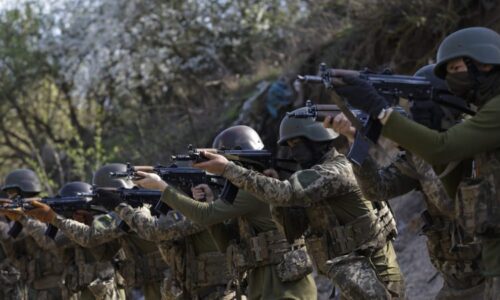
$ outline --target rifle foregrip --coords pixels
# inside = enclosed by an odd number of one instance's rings
[[[46,236],[52,239],[55,239],[56,236],[58,231],[58,228],[52,225],[53,224],[48,224],[45,232],[45,236]]]
[[[19,222],[16,221],[9,230],[8,233],[9,236],[13,238],[17,238],[21,232],[23,228],[23,225]]]
[[[240,189],[228,180],[226,180],[222,191],[220,195],[221,200],[229,204],[233,204],[237,194],[239,190]]]

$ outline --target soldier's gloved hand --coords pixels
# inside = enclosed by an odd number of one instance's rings
[[[200,201],[213,202],[215,197],[213,192],[210,187],[206,184],[200,184],[190,189],[192,193],[194,199]]]
[[[225,168],[228,164],[228,160],[223,156],[218,154],[211,153],[207,151],[201,151],[201,155],[207,159],[209,160],[198,163],[193,164],[193,167],[199,168],[213,174],[220,175],[224,172]]]
[[[337,86],[335,89],[338,94],[346,98],[351,106],[364,111],[376,120],[382,110],[389,107],[389,105],[385,99],[381,96],[378,93],[372,85],[367,81],[354,76],[345,76],[341,78],[345,85]]]
[[[101,188],[96,190],[97,197],[95,198],[94,203],[102,206],[106,209],[110,211],[114,210],[117,206],[123,202],[118,193],[114,192],[114,191]]]
[[[26,209],[25,214],[38,220],[45,223],[50,223],[55,219],[56,215],[56,214],[52,209],[52,208],[44,203],[42,203],[36,200],[30,201],[30,205],[34,207],[33,209],[27,210]]]
[[[141,177],[141,179],[132,181],[138,186],[147,189],[157,190],[161,191],[165,190],[168,185],[168,184],[161,179],[161,177],[154,173],[152,173],[144,172],[140,171],[135,172],[137,173],[138,177]]]

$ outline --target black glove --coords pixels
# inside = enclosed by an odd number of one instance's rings
[[[335,90],[341,96],[346,97],[350,105],[367,113],[373,118],[377,118],[381,111],[389,106],[385,99],[377,93],[374,87],[365,80],[354,76],[345,76],[341,78],[346,85],[337,87]]]
[[[119,204],[123,202],[118,193],[116,192],[103,189],[97,189],[96,193],[97,197],[93,200],[95,204],[103,206],[105,208],[110,211],[114,210]]]

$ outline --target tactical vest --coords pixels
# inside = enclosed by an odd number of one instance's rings
[[[319,201],[311,204],[306,210],[309,221],[309,228],[305,234],[305,242],[318,271],[325,275],[329,274],[325,262],[336,257],[348,254],[354,251],[371,250],[381,249],[389,240],[394,238],[397,234],[396,223],[392,213],[388,206],[385,202],[380,202],[374,203],[380,206],[379,209],[375,209],[364,215],[360,216],[347,224],[341,225],[336,217],[332,207],[333,204],[327,201]]]
[[[239,236],[240,240],[229,245],[226,251],[230,272],[233,279],[241,278],[242,274],[246,271],[260,267],[271,265],[277,265],[277,274],[282,282],[294,281],[302,278],[312,272],[312,263],[305,247],[304,239],[297,239],[292,245],[288,242],[284,234],[277,230],[256,233],[245,217],[238,218]]]
[[[160,282],[164,276],[164,272],[168,267],[158,250],[147,253],[144,253],[126,238],[120,238],[122,249],[118,265],[118,270],[120,274],[125,280],[127,286],[140,287],[149,282]]]
[[[167,290],[163,292],[168,299],[180,299],[182,294],[184,298],[196,299],[197,298],[203,298],[199,294],[200,290],[212,291],[206,288],[221,286],[226,287],[231,278],[227,267],[225,254],[218,252],[206,252],[196,256],[192,241],[188,237],[181,241],[177,241],[159,244],[159,249],[162,256],[169,266],[169,281],[162,289]]]
[[[109,261],[98,262],[93,259],[89,259],[85,252],[90,250],[77,246],[70,249],[73,253],[72,253],[74,260],[68,265],[67,265],[63,275],[64,283],[68,290],[74,293],[78,292],[88,287],[93,281],[98,280],[106,281],[114,278],[115,274],[114,268],[111,262]]]
[[[480,244],[461,244],[455,240],[457,227],[452,221],[436,216],[432,216],[426,211],[424,215],[425,224],[423,228],[423,232],[427,238],[427,244],[430,260],[435,267],[442,275],[449,286],[458,289],[467,289],[479,285],[484,279],[480,272],[479,266],[480,260],[481,248]]]
[[[60,288],[61,284],[61,275],[64,269],[63,262],[50,252],[42,249],[38,246],[33,238],[27,236],[19,240],[14,240],[12,247],[14,258],[14,263],[16,267],[20,272],[21,276],[21,280],[27,282],[29,286],[37,290],[42,290],[56,288]]]
[[[475,177],[464,179],[460,184],[457,192],[455,216],[459,223],[464,229],[466,233],[472,236],[487,237],[496,237],[500,236],[500,148],[496,150],[479,154],[474,157],[475,169]]]
[[[479,266],[481,251],[481,246],[478,244],[467,243],[472,239],[463,233],[457,224],[444,216],[440,211],[451,209],[454,203],[446,191],[440,179],[433,170],[432,166],[420,158],[414,155],[408,156],[418,172],[421,176],[419,180],[428,209],[422,213],[423,226],[422,231],[427,236],[427,245],[430,259],[434,266],[442,275],[448,286],[457,289],[467,289],[479,285],[484,279],[480,273]]]

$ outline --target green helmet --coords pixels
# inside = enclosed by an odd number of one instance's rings
[[[39,179],[35,172],[29,169],[18,169],[13,171],[6,176],[3,188],[1,189],[4,191],[8,189],[18,189],[22,192],[27,193],[41,193],[41,184]]]
[[[339,136],[336,132],[331,129],[327,129],[323,127],[321,123],[315,121],[315,119],[311,117],[303,118],[289,117],[287,114],[282,120],[280,125],[279,134],[280,136],[278,142],[279,145],[286,145],[286,141],[293,138],[303,137],[315,142],[320,142],[333,140]],[[291,113],[299,114],[307,113],[307,108],[303,107],[295,110]]]
[[[488,28],[482,27],[470,27],[454,32],[445,38],[440,45],[437,54],[437,63],[434,69],[434,73],[440,78],[445,78],[446,74],[446,64],[451,60],[462,57],[466,57],[483,64],[500,65],[500,35],[496,32]]]
[[[59,190],[58,195],[62,197],[66,197],[77,196],[80,194],[88,194],[92,193],[92,186],[89,184],[84,182],[76,181],[75,182],[71,182],[67,183]]]
[[[92,184],[98,187],[122,188],[130,188],[135,187],[133,183],[130,179],[124,178],[114,178],[110,176],[111,172],[127,172],[127,167],[125,164],[115,163],[105,165],[99,169],[95,172],[92,180]]]
[[[228,128],[224,130],[216,136],[213,142],[212,147],[217,149],[238,150],[260,150],[264,148],[264,145],[258,133],[252,128],[248,126],[240,125],[236,125]]]

